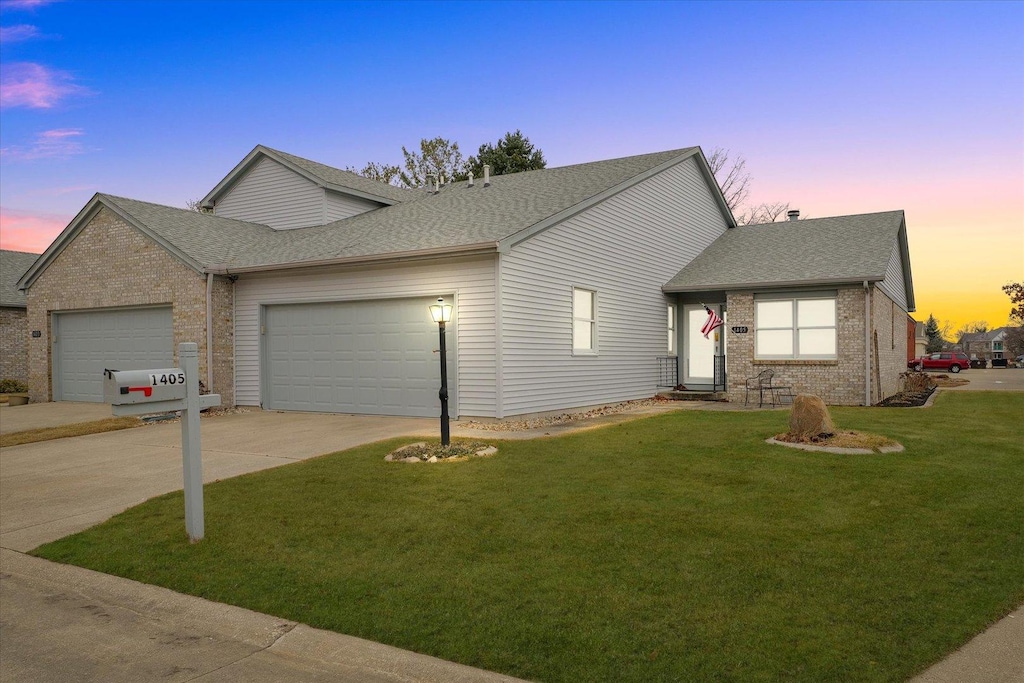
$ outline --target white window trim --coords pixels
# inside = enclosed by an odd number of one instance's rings
[[[814,296],[785,296],[757,298],[754,303],[754,341],[755,349],[754,360],[837,360],[839,348],[838,329],[838,296]],[[799,326],[798,301],[829,300],[833,302],[835,324],[826,326],[822,325]],[[800,330],[833,330],[836,341],[836,354],[801,354],[799,347]],[[790,331],[792,335],[792,341],[793,355],[762,355],[757,351],[758,334],[760,330],[773,331]],[[768,303],[789,302],[792,307],[792,326],[782,327],[761,326],[757,318],[758,303]]]
[[[678,319],[676,306],[671,303],[667,305],[667,312],[666,316],[667,322],[667,349],[668,355],[678,355]]]
[[[573,356],[593,356],[598,354],[598,326],[597,322],[598,304],[597,291],[589,288],[573,286],[571,290],[572,320],[571,339]],[[577,317],[576,309],[576,292],[585,292],[591,295],[592,318]],[[591,348],[576,348],[576,322],[586,322],[590,324],[591,334]]]

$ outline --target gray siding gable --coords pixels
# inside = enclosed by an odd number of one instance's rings
[[[308,227],[324,223],[324,189],[269,158],[263,158],[227,191],[217,203],[214,210],[216,216],[268,225],[277,230]]]
[[[666,311],[670,300],[660,291],[663,283],[730,227],[695,157],[674,165],[593,206],[514,245],[500,256],[500,405],[504,416],[649,397],[657,391],[657,357],[666,355]],[[597,291],[597,353],[574,355],[572,347],[572,287]]]

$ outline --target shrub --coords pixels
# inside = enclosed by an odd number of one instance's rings
[[[28,386],[24,383],[18,380],[12,379],[2,379],[0,382],[0,393],[23,393],[28,391]]]

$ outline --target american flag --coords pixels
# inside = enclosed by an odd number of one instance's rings
[[[709,334],[718,327],[724,324],[723,319],[719,317],[716,313],[706,306],[704,306],[708,314],[708,318],[700,330],[705,338],[709,338]]]

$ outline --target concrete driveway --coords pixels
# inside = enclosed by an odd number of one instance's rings
[[[514,679],[232,607],[76,567],[60,565],[21,554],[37,546],[91,526],[146,499],[183,487],[179,423],[164,423],[126,430],[4,448],[0,459],[0,681],[188,681],[196,679],[226,681],[510,681]],[[201,421],[204,478],[206,482],[256,471],[395,436],[435,433],[436,420],[339,415],[254,412],[207,417]],[[16,411],[21,425],[48,426],[80,418],[82,405],[42,404],[5,409],[0,421],[9,423],[7,410]],[[99,417],[109,416],[109,406],[104,406]]]
[[[957,375],[949,375],[969,380],[968,384],[958,387],[946,388],[942,391],[1024,391],[1024,369],[1010,368],[989,368],[987,369],[970,369],[963,371]]]

